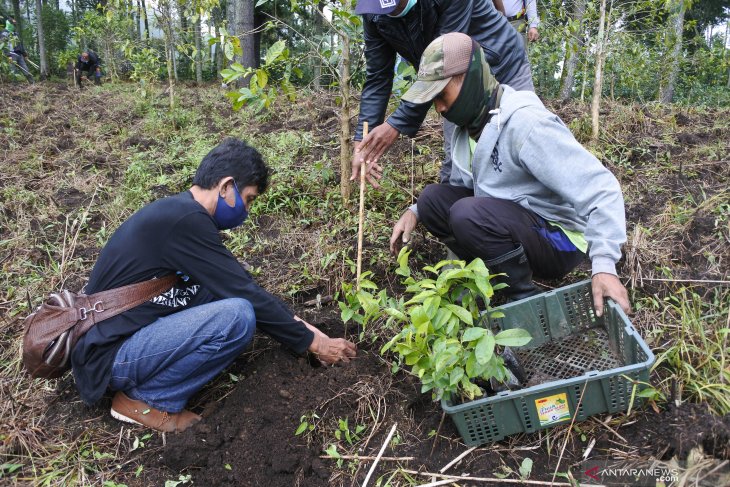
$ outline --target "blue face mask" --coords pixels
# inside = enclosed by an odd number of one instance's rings
[[[220,231],[234,228],[242,224],[246,219],[248,215],[248,212],[235,182],[234,181],[235,197],[235,204],[233,207],[229,206],[223,197],[219,195],[215,211],[213,217]]]
[[[389,15],[390,17],[397,18],[401,18],[405,16],[415,5],[417,2],[417,0],[409,0],[408,3],[401,13],[397,15]]]

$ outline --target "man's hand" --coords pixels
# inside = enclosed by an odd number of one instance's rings
[[[352,173],[351,180],[359,180],[360,174],[360,166],[363,162],[367,164],[367,170],[366,179],[375,189],[379,187],[377,180],[382,176],[382,168],[377,163],[386,150],[390,148],[400,133],[389,124],[385,122],[375,128],[361,141],[355,145],[355,150],[352,163]]]
[[[408,243],[410,240],[412,231],[417,227],[418,220],[414,212],[409,209],[405,212],[394,226],[390,240],[390,252],[397,255],[402,245]]]
[[[628,314],[631,310],[627,291],[620,281],[618,277],[614,275],[606,273],[597,273],[592,278],[592,287],[594,306],[597,316],[602,316],[604,311],[604,298],[612,298],[622,308],[624,312]]]
[[[308,351],[314,354],[323,365],[331,365],[341,362],[348,362],[356,356],[357,350],[356,346],[350,341],[340,338],[333,339],[329,337],[320,330],[300,318],[296,315],[294,318],[300,321],[309,329],[314,333],[314,338],[308,349]]]
[[[528,41],[533,42],[537,41],[539,38],[539,32],[537,28],[535,27],[530,27],[527,34]]]

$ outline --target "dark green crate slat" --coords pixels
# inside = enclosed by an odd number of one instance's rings
[[[527,346],[516,350],[521,357],[526,357],[535,362],[534,368],[547,367],[561,377],[556,380],[517,391],[502,392],[497,395],[458,405],[450,405],[442,400],[442,408],[449,414],[467,445],[471,446],[498,441],[509,435],[522,432],[532,432],[555,425],[541,425],[535,404],[536,400],[563,393],[567,396],[571,413],[579,421],[599,413],[624,411],[628,408],[635,381],[648,382],[649,369],[654,361],[654,356],[618,306],[610,301],[603,318],[596,317],[593,307],[590,280],[579,283],[504,306],[505,318],[489,319],[489,326],[495,329],[525,328],[534,338]],[[567,363],[561,364],[539,356],[555,352]],[[611,355],[605,353],[605,347],[611,348]],[[556,424],[569,423],[568,418]],[[601,356],[592,356],[600,350]]]

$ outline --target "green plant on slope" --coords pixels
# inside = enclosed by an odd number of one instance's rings
[[[502,284],[493,285],[490,281],[493,277],[481,259],[476,259],[467,265],[464,261],[443,261],[433,266],[425,266],[423,270],[435,276],[417,281],[411,275],[407,262],[410,251],[403,248],[398,257],[399,268],[396,272],[405,277],[404,284],[408,286],[406,292],[415,295],[401,307],[388,307],[385,312],[403,325],[403,329],[382,348],[381,354],[393,349],[398,357],[422,382],[422,392],[432,391],[433,400],[473,399],[485,393],[474,381],[479,380],[487,381],[492,377],[501,382],[507,379],[507,371],[502,358],[495,353],[497,346],[523,346],[532,338],[527,331],[520,329],[505,330],[495,334],[489,329],[479,325],[486,318],[498,318],[504,316],[502,312],[488,307],[494,291],[506,286]]]
[[[676,384],[678,396],[673,399],[686,399],[700,403],[707,403],[716,414],[723,415],[730,413],[730,330],[727,319],[729,311],[730,289],[718,288],[704,296],[700,295],[688,288],[682,287],[672,295],[667,297],[660,303],[653,303],[656,307],[661,308],[661,318],[659,322],[668,324],[662,331],[671,339],[658,350],[654,369],[667,371],[668,375],[661,384],[668,389],[672,383]]]

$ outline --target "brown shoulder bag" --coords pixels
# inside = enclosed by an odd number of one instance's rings
[[[22,357],[25,368],[34,378],[57,378],[70,368],[70,355],[78,339],[96,324],[139,305],[170,288],[178,278],[175,274],[158,279],[153,279],[89,295],[73,293],[67,290],[52,294],[39,308],[25,319]]]

